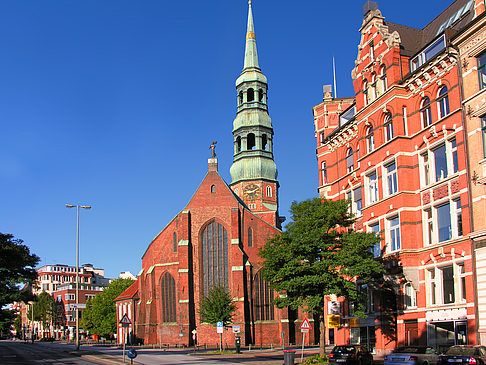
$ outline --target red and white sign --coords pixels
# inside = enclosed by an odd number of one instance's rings
[[[299,328],[302,330],[310,330],[311,328],[310,324],[307,318],[304,318],[303,322],[302,323]]]
[[[123,325],[123,324],[127,325],[131,324],[131,322],[127,315],[128,314],[124,314],[120,321],[118,322]]]

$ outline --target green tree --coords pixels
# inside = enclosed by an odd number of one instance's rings
[[[315,198],[298,203],[294,201],[291,207],[292,222],[287,225],[285,232],[268,240],[260,254],[263,259],[263,276],[275,291],[287,294],[276,299],[275,303],[279,308],[290,307],[294,309],[301,307],[318,318],[320,329],[320,355],[325,357],[325,315],[324,310],[325,296],[333,294],[339,297],[344,297],[355,304],[355,316],[363,316],[366,302],[362,292],[358,289],[357,281],[371,283],[376,276],[384,272],[383,264],[373,258],[372,247],[381,240],[373,233],[354,232],[349,229],[354,221],[353,217],[349,214],[349,202],[344,200],[338,201],[331,201],[319,198]]]
[[[52,325],[56,315],[56,306],[55,299],[50,295],[44,291],[42,291],[37,298],[29,308],[27,315],[30,320],[41,322],[45,329],[48,325]]]
[[[130,279],[116,279],[110,283],[110,284],[105,290],[88,301],[82,315],[82,319],[80,323],[80,327],[88,331],[92,334],[96,334],[102,336],[108,336],[116,333],[116,329],[117,325],[116,320],[116,307],[114,299],[130,286],[134,281]]]
[[[236,305],[229,291],[223,286],[215,286],[209,290],[207,295],[202,298],[199,304],[198,312],[201,320],[210,324],[215,325],[219,322],[223,322],[223,326],[226,327],[232,323],[236,309]],[[222,349],[222,334],[220,334],[220,349]]]
[[[27,301],[32,299],[32,293],[28,290],[22,290],[22,284],[34,285],[37,275],[35,266],[39,261],[38,256],[31,254],[29,248],[19,239],[15,239],[13,235],[0,233],[0,332],[9,330],[15,315],[5,308],[6,305],[14,302]]]

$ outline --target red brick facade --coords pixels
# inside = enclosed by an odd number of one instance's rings
[[[380,290],[369,290],[369,316],[364,319],[354,318],[345,301],[340,298],[340,324],[330,329],[326,337],[337,344],[360,342],[382,354],[397,346],[409,344],[426,344],[440,348],[454,344],[476,344],[476,324],[473,255],[470,237],[470,204],[465,125],[462,107],[461,63],[457,50],[449,46],[453,35],[466,27],[476,15],[474,0],[457,0],[421,30],[388,22],[372,2],[368,2],[369,10],[364,16],[356,66],[352,72],[355,98],[334,99],[325,94],[324,102],[313,108],[316,128],[320,195],[330,199],[349,199],[357,219],[354,229],[378,232],[383,239],[381,247],[375,247],[375,255],[384,259],[394,299],[379,296]],[[330,111],[341,110],[339,122],[326,122]]]

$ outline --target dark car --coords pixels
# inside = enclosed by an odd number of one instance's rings
[[[331,365],[335,364],[364,365],[371,365],[373,361],[373,357],[366,347],[359,345],[342,345],[338,346],[335,346],[329,355],[329,364]]]
[[[447,365],[445,364],[454,365],[466,364],[473,365],[482,365],[486,364],[486,346],[473,346],[459,345],[457,346],[452,346],[446,351],[444,355],[439,356],[438,363],[440,365]]]
[[[438,360],[438,355],[435,349],[431,347],[425,346],[405,346],[394,350],[391,354],[386,356],[384,362],[385,365],[436,365]]]

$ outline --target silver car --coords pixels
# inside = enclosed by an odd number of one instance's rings
[[[434,348],[426,346],[406,346],[394,350],[391,354],[386,356],[384,361],[384,365],[436,365],[438,358],[438,354]]]

